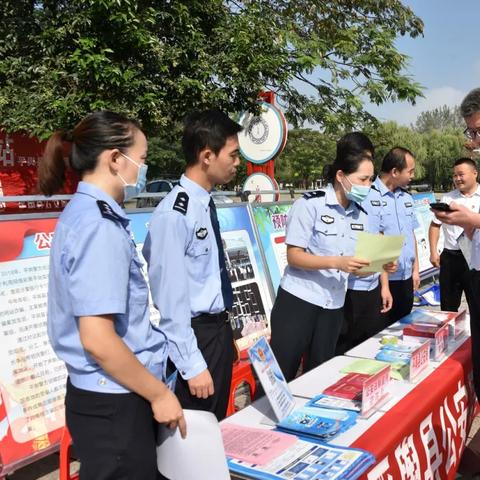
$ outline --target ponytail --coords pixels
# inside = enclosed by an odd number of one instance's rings
[[[98,111],[89,115],[79,122],[72,131],[56,131],[49,139],[46,146],[43,159],[38,166],[39,188],[42,193],[49,196],[59,191],[64,186],[66,169],[70,168],[81,176],[86,172],[92,171],[96,168],[99,155],[106,149],[118,149],[121,153],[133,145],[135,132],[141,128],[138,122],[116,113],[108,111]],[[71,142],[72,146],[69,160],[65,161],[62,142]]]
[[[60,191],[64,184],[66,176],[65,173],[67,166],[64,159],[64,152],[62,142],[68,138],[68,133],[59,130],[52,135],[47,142],[43,157],[38,167],[38,178],[39,188],[42,193],[47,196],[50,196],[59,191]]]

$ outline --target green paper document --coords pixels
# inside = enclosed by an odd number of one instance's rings
[[[383,272],[382,266],[387,263],[395,261],[399,258],[404,240],[404,235],[390,235],[374,234],[363,232],[359,232],[354,255],[357,258],[370,261],[370,265],[362,268],[358,271],[369,272]]]

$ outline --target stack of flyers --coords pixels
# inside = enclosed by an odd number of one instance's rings
[[[347,430],[355,424],[358,414],[352,411],[312,406],[307,405],[300,408],[295,409],[284,419],[277,423],[277,427],[282,430],[294,433],[311,436],[327,441],[334,438],[339,434]]]
[[[323,393],[330,396],[342,398],[350,400],[361,400],[363,388],[363,383],[371,376],[367,374],[355,373],[348,373],[335,383],[324,389]]]
[[[399,380],[408,378],[409,373],[409,367],[412,353],[421,345],[417,343],[411,343],[407,344],[400,341],[399,343],[382,345],[375,357],[376,360],[387,362],[392,365],[391,376]]]

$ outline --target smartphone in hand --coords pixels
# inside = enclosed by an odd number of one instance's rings
[[[441,211],[449,212],[452,211],[447,203],[441,202],[433,202],[435,203],[430,203],[430,208],[434,210]]]

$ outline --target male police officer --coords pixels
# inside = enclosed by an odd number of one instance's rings
[[[176,393],[183,407],[211,411],[221,420],[225,415],[228,402],[234,352],[232,331],[228,319],[228,310],[232,308],[233,294],[227,272],[216,210],[210,193],[216,185],[228,183],[234,178],[239,162],[239,145],[237,135],[242,127],[221,112],[212,110],[191,115],[186,122],[183,135],[182,144],[187,163],[185,174],[181,177],[180,184],[173,189],[158,206],[153,214],[143,252],[148,263],[148,270],[153,300],[161,315],[160,328],[166,335],[169,343],[169,355],[181,375],[177,380]]]
[[[438,219],[434,218],[429,228],[430,262],[436,267],[440,267],[439,281],[440,287],[441,310],[450,311],[458,311],[461,301],[462,292],[467,291],[469,279],[469,267],[458,243],[459,238],[464,231],[461,227],[454,225],[443,225]],[[477,169],[476,162],[469,158],[461,158],[455,161],[453,171],[453,181],[456,188],[442,197],[441,202],[449,204],[453,202],[463,205],[475,212],[480,210],[480,187],[477,181]],[[440,226],[444,234],[444,248],[440,256],[438,253],[437,247],[440,234]]]
[[[393,298],[393,304],[388,316],[388,323],[391,324],[410,313],[413,306],[413,290],[417,289],[420,283],[418,259],[414,230],[418,225],[414,212],[412,196],[405,189],[413,177],[415,169],[415,160],[413,154],[407,149],[400,147],[394,147],[386,154],[382,162],[381,171],[371,188],[379,192],[379,199],[382,203],[381,208],[380,231],[387,235],[404,235],[405,239],[398,262],[397,271],[389,275],[389,285],[391,294]]]

